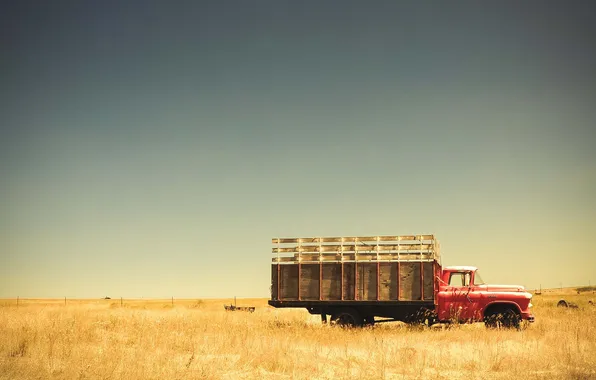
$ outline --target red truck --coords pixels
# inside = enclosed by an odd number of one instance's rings
[[[484,283],[476,267],[468,266],[441,267],[439,243],[433,235],[409,235],[401,236],[318,237],[310,238],[272,238],[274,258],[271,269],[271,299],[267,302],[275,308],[306,308],[310,314],[320,315],[325,324],[329,315],[331,323],[346,326],[360,326],[391,321],[414,323],[484,322],[487,327],[519,328],[523,321],[533,322],[531,295],[522,286],[508,285],[489,285]]]

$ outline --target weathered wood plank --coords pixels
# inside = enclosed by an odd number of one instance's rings
[[[272,244],[279,244],[300,243],[304,244],[311,243],[339,243],[343,242],[347,243],[354,242],[376,242],[377,240],[382,242],[391,241],[428,241],[435,240],[434,235],[430,234],[426,234],[422,235],[405,235],[383,236],[336,237],[314,237],[292,238],[272,238]]]
[[[331,252],[335,253],[340,252],[367,252],[386,251],[417,251],[434,252],[436,247],[432,244],[381,244],[377,245],[325,245],[317,246],[319,245],[284,247],[272,247],[272,253],[283,253],[306,252]]]
[[[280,265],[280,282],[281,280],[280,289],[280,299],[294,300],[298,299],[298,265]]]
[[[424,280],[423,278],[424,288],[424,300],[430,300],[434,299],[434,262],[424,262],[423,265],[423,272]]]
[[[400,265],[400,277],[401,299],[404,300],[421,300],[420,268],[421,262],[402,262]]]
[[[323,300],[341,300],[341,264],[337,264],[323,264],[322,296]]]
[[[397,300],[397,263],[380,263],[379,286],[379,300]]]
[[[274,264],[272,265],[271,266],[271,299],[276,300],[278,299],[278,280],[279,282],[278,275],[278,265]]]
[[[401,260],[399,261],[414,260],[431,260],[435,258],[433,255],[427,254],[422,254],[422,257],[419,253],[414,254],[408,253],[400,253],[399,255],[395,254],[379,254],[378,259],[381,261],[394,261]],[[296,254],[288,257],[279,257],[279,262],[297,262],[299,258],[304,262],[309,261],[318,262],[320,259],[318,254],[302,254],[300,255]],[[346,261],[354,261],[356,258],[361,261],[370,260],[377,260],[377,256],[376,254],[358,254],[357,256],[353,254],[344,254],[342,258]],[[322,262],[340,261],[343,255],[322,255]],[[277,262],[278,258],[272,258],[272,262]]]
[[[358,263],[358,300],[377,300],[377,263]]]
[[[344,296],[344,300],[355,300],[355,263],[344,263],[344,271],[343,275],[344,281],[343,288]]]
[[[319,285],[320,281],[319,268],[320,268],[319,264],[303,264],[301,269],[300,288],[300,296],[301,300],[319,300]]]

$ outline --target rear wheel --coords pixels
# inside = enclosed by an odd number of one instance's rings
[[[359,313],[355,310],[351,309],[343,309],[338,311],[332,315],[331,320],[332,325],[343,327],[358,327],[363,325],[363,320]]]

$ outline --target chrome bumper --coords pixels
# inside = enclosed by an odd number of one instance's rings
[[[522,313],[522,320],[526,320],[528,322],[533,323],[535,320],[535,318],[533,314],[529,313]]]

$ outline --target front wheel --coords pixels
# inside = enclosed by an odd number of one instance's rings
[[[484,321],[487,328],[511,328],[520,329],[520,325],[521,319],[519,315],[515,310],[509,309],[504,309],[506,310],[496,311],[489,314],[484,317]]]

